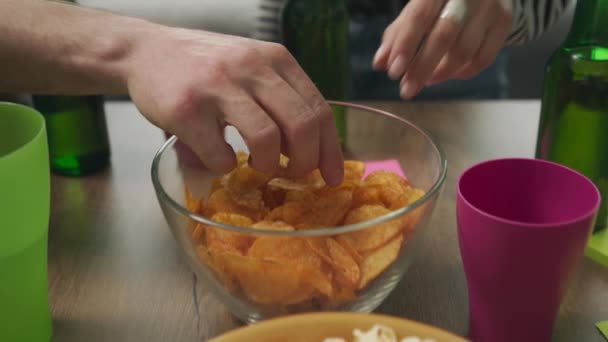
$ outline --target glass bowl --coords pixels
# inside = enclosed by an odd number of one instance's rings
[[[158,151],[153,161],[151,173],[157,197],[169,226],[188,263],[200,280],[237,318],[250,323],[269,318],[302,312],[331,311],[371,312],[377,308],[404,276],[421,246],[420,231],[426,227],[442,188],[447,173],[447,163],[439,147],[427,133],[412,123],[391,113],[361,105],[331,101],[331,105],[336,112],[344,113],[347,124],[343,146],[345,158],[367,162],[389,161],[400,166],[411,186],[423,192],[407,205],[373,218],[333,227],[295,230],[261,230],[213,221],[192,207],[192,201],[185,198],[190,194],[196,198],[203,197],[203,203],[208,199],[207,195],[217,186],[218,175],[184,157],[176,137],[171,137]],[[310,273],[299,272],[298,255],[291,260],[275,263],[265,259],[250,263],[245,249],[245,257],[226,258],[223,254],[211,254],[204,244],[214,234],[247,236],[250,244],[259,239],[296,242],[305,241],[309,247],[323,240],[323,253],[331,254],[331,258],[321,258],[319,270],[307,269]],[[237,131],[230,127],[226,130],[226,141],[237,151],[248,150]],[[355,291],[344,293],[338,284],[344,282],[344,278],[349,278]],[[349,268],[333,262],[343,258],[346,250]],[[288,247],[278,245],[274,252],[281,249],[289,252],[303,247]],[[343,240],[357,241],[361,244],[343,245]],[[358,277],[353,279],[351,270],[357,270]],[[388,234],[389,227],[401,227]],[[369,241],[383,241],[376,245]],[[318,280],[326,275],[321,285]]]

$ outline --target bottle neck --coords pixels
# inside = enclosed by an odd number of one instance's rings
[[[608,0],[578,0],[571,28],[565,43],[567,47],[578,46],[608,46],[608,26],[606,22],[608,19]]]

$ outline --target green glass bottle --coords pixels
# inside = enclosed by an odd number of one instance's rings
[[[348,32],[349,16],[344,0],[288,0],[283,10],[281,30],[283,44],[295,58],[326,99],[331,100],[348,100],[350,81],[350,74],[348,44]],[[345,108],[334,106],[333,111],[341,144],[345,144],[346,128],[346,119]]]
[[[55,173],[73,176],[82,176],[99,170],[109,165],[110,157],[110,148],[104,108],[104,99],[101,95],[75,96],[33,95],[32,100],[33,105],[45,118],[47,131],[50,161],[51,168]],[[77,5],[75,0],[67,0],[65,1]]]
[[[102,96],[62,96],[34,95],[33,104],[36,109],[42,113],[46,121],[51,168],[55,173],[74,176],[82,176],[99,170],[109,165],[110,155],[110,148],[104,108],[104,101]]]
[[[548,61],[546,72],[536,154],[538,158],[549,159],[577,170],[593,180],[600,190],[603,198],[594,232],[605,228],[607,224],[608,168],[608,24],[608,0],[579,0],[577,4],[573,23],[567,38]]]

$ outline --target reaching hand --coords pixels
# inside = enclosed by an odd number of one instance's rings
[[[390,78],[396,80],[401,78],[400,93],[402,98],[407,99],[414,97],[424,86],[441,82],[451,78],[470,79],[492,63],[502,47],[511,30],[512,13],[511,0],[410,0],[399,15],[385,30],[381,45],[374,58],[373,65],[376,70],[386,70]]]
[[[301,176],[318,167],[328,184],[335,185],[342,181],[343,161],[331,108],[295,60],[282,45],[220,34],[163,27],[157,27],[158,31],[147,35],[146,39],[135,44],[133,59],[128,77],[128,90],[139,110],[153,123],[176,135],[191,148],[206,166],[215,171],[226,172],[235,167],[235,156],[229,145],[224,141],[223,132],[224,125],[232,125],[238,129],[250,149],[252,167],[264,172],[273,173],[279,165],[279,155],[282,151],[290,157],[289,171],[294,178]]]

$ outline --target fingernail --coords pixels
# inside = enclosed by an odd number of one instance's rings
[[[334,170],[332,174],[328,175],[328,176],[325,180],[328,186],[333,187],[339,186],[343,181],[344,176],[343,171],[343,170],[339,168]]]
[[[400,96],[404,99],[409,99],[415,96],[418,91],[418,85],[414,82],[410,81],[406,81],[403,85],[400,91]]]
[[[386,46],[382,44],[378,49],[374,56],[373,61],[373,65],[375,68],[379,60],[386,50]]]
[[[335,186],[342,184],[344,177],[344,172],[343,168],[337,168],[334,174],[335,180],[334,179]]]
[[[398,56],[393,62],[390,67],[388,72],[389,78],[393,79],[391,80],[396,80],[403,75],[404,71],[405,73],[406,63],[405,58],[401,57],[403,56]]]

